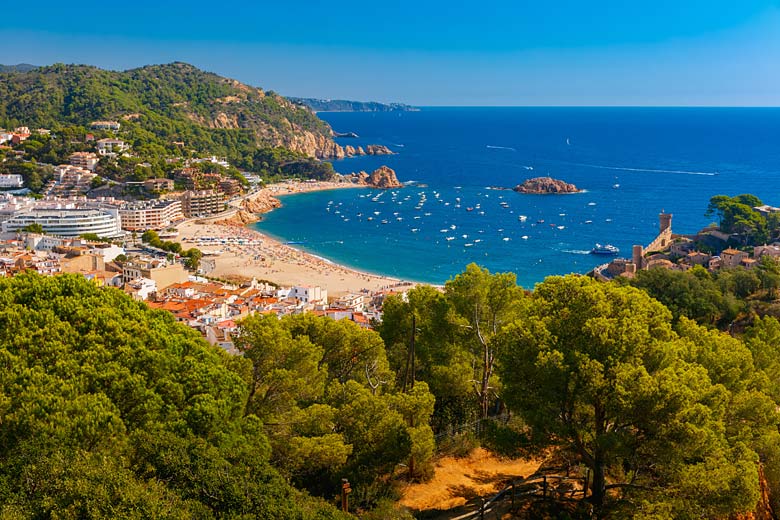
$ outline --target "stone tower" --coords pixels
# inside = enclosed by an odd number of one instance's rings
[[[659,233],[662,233],[668,229],[671,230],[672,214],[666,213],[662,209],[662,211],[659,215]]]
[[[635,266],[635,270],[639,270],[643,269],[643,247],[640,245],[634,245],[632,248],[632,261]]]

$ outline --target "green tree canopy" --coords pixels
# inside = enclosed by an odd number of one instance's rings
[[[0,456],[0,516],[24,518],[340,518],[331,506],[296,492],[271,465],[269,441],[257,416],[245,413],[250,363],[209,346],[195,331],[176,323],[169,313],[151,310],[115,289],[99,288],[76,274],[46,278],[33,274],[0,280]]]
[[[274,463],[296,483],[314,493],[329,496],[337,492],[343,478],[349,478],[355,492],[353,498],[364,505],[371,505],[390,492],[389,478],[398,464],[406,464],[412,477],[416,478],[429,471],[434,445],[429,421],[433,408],[433,398],[424,382],[407,395],[398,392],[389,369],[383,341],[376,332],[365,330],[349,320],[336,320],[304,314],[283,317],[254,315],[242,320],[236,344],[253,365],[246,411],[260,417],[269,429]]]
[[[586,277],[552,277],[536,287],[527,315],[500,333],[500,370],[507,404],[525,420],[537,445],[572,451],[592,472],[592,500],[602,516],[611,511],[619,517],[664,518],[724,517],[734,512],[751,510],[758,500],[758,453],[771,459],[766,439],[777,437],[777,413],[755,376],[750,353],[737,341],[699,327],[689,320],[680,319],[680,335],[673,330],[670,312],[643,292],[631,288],[599,283]],[[753,423],[759,434],[746,433],[743,426],[756,418],[747,419],[751,404],[769,415]]]
[[[753,208],[762,205],[762,201],[753,195],[744,194],[733,197],[722,195],[713,196],[710,200],[705,216],[717,216],[720,228],[727,233],[737,233],[745,236],[750,243],[761,243],[767,240],[769,233],[766,219]]]

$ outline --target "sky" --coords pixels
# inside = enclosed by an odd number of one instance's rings
[[[215,2],[170,0],[117,2],[39,0],[33,3],[7,2],[0,17],[0,64],[84,63],[117,70],[182,60],[204,69],[289,96],[400,102],[421,106],[629,105],[633,106],[780,106],[780,0],[534,0],[464,2],[457,0],[397,0],[383,4],[358,1]]]

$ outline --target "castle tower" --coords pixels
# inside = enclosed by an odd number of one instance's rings
[[[671,230],[672,217],[672,213],[665,213],[662,209],[662,211],[659,215],[659,233],[662,233],[668,229]]]
[[[643,247],[640,245],[633,245],[632,250],[632,261],[635,266],[635,270],[641,270],[643,267]]]

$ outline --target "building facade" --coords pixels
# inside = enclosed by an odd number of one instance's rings
[[[173,223],[184,219],[184,215],[182,211],[182,202],[178,200],[156,200],[152,201],[142,201],[129,203],[119,210],[122,228],[129,231],[143,231],[151,229],[163,229],[168,227]]]
[[[70,165],[85,169],[94,172],[99,161],[97,154],[90,152],[75,152],[69,156],[69,161]]]
[[[23,187],[23,179],[21,175],[17,174],[0,174],[0,189],[17,189]]]
[[[91,129],[104,130],[119,130],[121,126],[120,122],[114,121],[95,121],[90,124]]]
[[[97,141],[97,152],[102,156],[109,156],[126,151],[129,147],[124,141],[117,139],[111,139],[107,138],[105,139],[101,139]]]
[[[100,237],[113,238],[122,236],[121,219],[116,209],[35,209],[16,214],[2,223],[2,232],[16,232],[32,224],[40,224],[45,234],[66,237],[77,237],[84,234],[95,234]]]
[[[194,217],[205,216],[220,212],[224,209],[225,203],[225,194],[212,190],[203,190],[201,191],[188,191],[183,194],[181,199],[183,215],[188,218]]]

